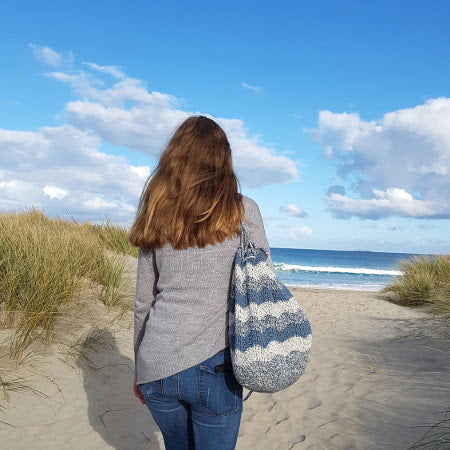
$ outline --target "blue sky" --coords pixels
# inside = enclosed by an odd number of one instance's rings
[[[206,114],[219,121],[229,136],[243,193],[257,200],[264,218],[270,246],[280,247],[432,253],[450,252],[450,4],[445,1],[269,1],[224,2],[24,1],[4,1],[0,4],[2,70],[0,88],[0,210],[16,210],[34,205],[53,215],[96,221],[108,218],[126,224],[132,221],[141,187],[154,165],[158,154],[177,125],[190,114]]]

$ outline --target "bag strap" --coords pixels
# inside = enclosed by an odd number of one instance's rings
[[[258,248],[263,252],[267,258],[268,254],[267,251],[263,248],[256,245],[253,241],[250,236],[249,230],[246,224],[241,219],[239,227],[241,235],[240,238],[240,244],[237,251],[241,253],[242,260],[245,260],[245,251],[248,249],[254,250]]]
[[[240,251],[243,258],[245,250],[245,249],[249,247],[255,248],[254,247],[254,245],[250,238],[249,232],[248,229],[243,220],[241,220],[240,223],[239,227],[240,231],[240,243],[238,251]],[[254,391],[249,391],[249,392],[242,401],[246,401],[250,396],[253,392]]]
[[[240,233],[241,245],[243,248],[251,242],[248,229],[243,220],[241,220],[239,225]]]
[[[249,231],[243,220],[242,219],[239,226],[240,232],[240,240],[239,251],[241,252],[241,256],[244,257],[244,254],[245,250],[249,248],[254,249],[255,245],[252,240],[251,240]]]

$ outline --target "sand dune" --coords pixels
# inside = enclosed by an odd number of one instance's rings
[[[413,426],[438,421],[449,407],[450,395],[450,359],[447,343],[430,335],[425,313],[391,304],[373,293],[295,289],[294,293],[311,322],[313,331],[313,347],[311,361],[301,380],[286,390],[273,394],[253,394],[244,404],[244,410],[237,449],[405,449],[422,436],[425,430]],[[86,299],[74,316],[79,328],[61,327],[54,339],[58,342],[45,352],[37,343],[29,347],[18,367],[7,357],[8,330],[0,332],[0,375],[7,380],[17,377],[42,394],[25,390],[10,393],[9,401],[0,412],[0,449],[164,449],[161,435],[146,409],[132,396],[131,383],[133,374],[132,347],[132,314],[128,313],[120,320],[114,320],[114,313],[107,313],[101,303]],[[80,345],[72,345],[78,339]]]

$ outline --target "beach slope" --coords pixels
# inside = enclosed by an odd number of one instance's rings
[[[292,289],[311,322],[313,333],[313,345],[310,363],[301,379],[288,389],[274,394],[254,394],[245,402],[237,449],[406,449],[421,437],[426,430],[418,425],[438,422],[449,407],[450,389],[450,359],[447,342],[433,336],[427,316],[423,311],[400,307],[371,292]],[[17,364],[7,358],[5,344],[1,349],[0,374],[4,380],[17,379],[37,391],[24,390],[9,391],[9,401],[2,400],[0,411],[0,449],[164,449],[161,435],[146,409],[133,396],[131,385],[133,374],[132,335],[132,312],[118,320],[99,303],[89,301],[80,311],[88,318],[74,336],[62,333],[57,342],[45,352],[37,346]],[[8,330],[0,332],[0,339],[7,342]]]

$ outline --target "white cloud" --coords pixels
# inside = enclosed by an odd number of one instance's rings
[[[131,78],[124,78],[109,88],[101,89],[101,83],[84,71],[70,74],[55,72],[46,75],[68,84],[84,99],[70,102],[66,105],[66,117],[68,122],[76,128],[91,131],[105,141],[117,146],[124,146],[147,154],[153,157],[158,155],[177,126],[193,113],[179,109],[179,100],[172,95],[156,92],[148,92],[144,82]],[[298,180],[298,164],[285,156],[278,155],[273,149],[267,147],[256,138],[249,136],[244,124],[241,120],[210,117],[220,124],[226,132],[233,150],[233,154],[236,171],[242,184],[253,187],[275,183],[283,183]]]
[[[292,227],[288,230],[288,234],[291,238],[296,240],[296,239],[308,237],[312,236],[312,231],[309,227],[305,226],[301,226],[303,227]]]
[[[35,132],[0,130],[0,156],[2,160],[2,166],[0,170],[0,208],[8,210],[33,206],[43,208],[50,213],[60,215],[70,211],[70,215],[83,219],[105,220],[107,214],[110,219],[125,222],[131,221],[136,207],[142,187],[150,172],[147,166],[137,167],[130,165],[124,157],[108,155],[100,151],[101,141],[98,137],[88,132],[82,131],[69,125],[58,127],[44,127]]]
[[[286,204],[281,206],[280,206],[279,210],[280,212],[284,212],[291,216],[301,218],[303,218],[307,216],[306,212],[301,210],[296,206],[293,204]]]
[[[120,206],[116,204],[117,203],[106,201],[99,197],[93,197],[83,202],[83,205],[88,209],[96,210],[101,209],[117,208]]]
[[[103,66],[93,63],[85,63],[86,70],[57,71],[44,74],[50,78],[66,83],[72,88],[78,99],[67,103],[63,117],[67,122],[57,127],[43,127],[35,131],[0,130],[0,209],[17,209],[36,206],[51,214],[68,214],[81,220],[103,220],[107,217],[118,222],[130,222],[137,206],[141,190],[150,173],[149,166],[135,167],[122,156],[109,155],[101,151],[103,142],[119,147],[123,146],[156,157],[165,145],[173,131],[191,113],[180,109],[178,99],[168,94],[148,91],[144,82],[127,76],[116,66]],[[241,120],[217,118],[227,133],[233,150],[235,168],[242,184],[250,186],[287,182],[298,179],[297,163],[265,146],[255,137],[250,136]],[[68,60],[48,47],[41,47],[30,44],[37,59],[55,67],[65,65]]]
[[[127,109],[122,107],[106,106],[98,102],[82,101],[69,102],[66,106],[67,121],[77,128],[91,130],[103,140],[117,146],[123,146],[140,151],[155,158],[160,152],[177,126],[191,114],[173,107],[173,97],[154,92],[146,95],[146,102]],[[248,186],[255,187],[267,184],[289,182],[298,180],[298,174],[297,163],[286,157],[276,154],[274,150],[263,145],[255,138],[248,137],[244,124],[241,120],[216,118],[212,117],[223,127],[226,132],[232,148],[235,168],[241,182]]]
[[[251,91],[257,94],[262,94],[264,91],[264,89],[258,86],[252,85],[250,85],[244,82],[241,82],[241,86],[246,89]]]
[[[111,75],[115,78],[120,79],[126,78],[126,75],[116,66],[101,66],[94,63],[86,62],[82,63],[86,65],[93,70]]]
[[[41,46],[30,43],[28,45],[32,50],[34,58],[40,62],[49,65],[53,67],[58,67],[62,64],[63,60],[62,55],[56,52],[51,48],[46,46]]]
[[[325,198],[332,211],[337,217],[346,218],[353,216],[375,219],[393,215],[404,217],[424,218],[441,217],[445,215],[448,205],[430,201],[424,201],[413,197],[410,193],[398,188],[389,188],[385,191],[373,190],[374,198],[370,199],[354,199],[341,194],[332,193],[326,196]]]
[[[73,66],[74,61],[74,57],[72,52],[65,52],[64,54],[54,51],[51,47],[45,46],[36,45],[32,43],[28,44],[32,51],[33,55],[35,59],[43,64],[56,68],[63,66],[70,68]]]
[[[153,104],[148,100],[145,105],[135,106],[129,109],[113,106],[106,106],[98,102],[80,101],[69,102],[66,106],[67,121],[78,128],[91,130],[103,140],[117,146],[124,146],[134,150],[138,150],[151,156],[157,156],[167,140],[178,124],[188,117],[187,113],[173,109],[163,102],[158,93]]]
[[[429,99],[425,104],[385,114],[381,120],[367,122],[361,119],[358,114],[334,113],[322,110],[319,115],[318,128],[311,131],[312,139],[322,144],[328,157],[336,160],[339,166],[338,174],[352,184],[360,199],[352,199],[343,195],[329,195],[325,197],[335,214],[342,216],[376,217],[393,216],[450,218],[450,130],[450,98]],[[399,199],[395,198],[401,191],[403,197]]]
[[[61,200],[66,197],[69,193],[69,191],[53,186],[47,185],[42,188],[42,190],[46,196],[50,197],[52,199],[56,199]]]
[[[133,173],[137,174],[139,178],[145,179],[149,177],[150,175],[150,168],[147,166],[141,166],[137,167],[130,165],[130,169]]]
[[[244,124],[241,120],[235,119],[225,119],[211,117],[215,120],[222,126],[228,137],[233,153],[234,165],[240,181],[247,186],[254,187],[276,183],[285,183],[299,180],[298,169],[299,164],[284,156],[277,155],[274,150],[260,143],[256,137],[249,137]]]

